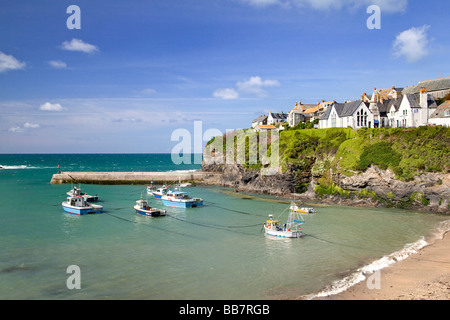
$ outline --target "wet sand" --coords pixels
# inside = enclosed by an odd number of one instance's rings
[[[447,232],[438,238],[433,240],[426,246],[416,253],[404,260],[396,262],[390,266],[383,269],[379,272],[379,281],[377,282],[368,275],[365,280],[348,289],[347,291],[324,298],[319,298],[322,300],[450,300],[450,232]]]

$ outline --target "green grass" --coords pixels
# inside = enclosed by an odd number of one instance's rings
[[[450,128],[435,126],[437,127],[360,129],[356,131],[350,128],[306,129],[297,130],[293,129],[280,132],[279,147],[280,163],[284,172],[289,167],[295,170],[313,170],[315,175],[326,174],[329,169],[348,175],[367,170],[372,164],[382,169],[391,169],[399,179],[410,180],[424,172],[450,172]],[[262,159],[258,158],[256,163],[249,161],[249,150],[259,150],[259,134],[248,130],[243,134],[237,135],[235,148],[245,148],[244,167],[251,170],[258,170],[262,167],[261,163]],[[218,142],[213,139],[207,144]],[[269,157],[271,148],[269,144],[268,155]]]

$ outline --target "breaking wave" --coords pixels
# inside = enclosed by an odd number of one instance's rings
[[[358,269],[350,275],[342,279],[335,281],[328,287],[318,293],[305,296],[304,299],[311,299],[325,297],[338,294],[347,290],[351,287],[365,280],[369,276],[374,273],[397,262],[405,259],[411,255],[416,253],[428,244],[423,238],[412,244],[408,244],[402,249],[389,255],[383,257],[363,267]]]
[[[38,167],[29,166],[25,165],[1,165],[0,163],[0,168],[3,169],[7,169],[5,170],[12,169],[37,169]]]
[[[350,275],[342,279],[335,281],[321,292],[304,296],[303,298],[308,300],[316,298],[322,298],[341,293],[347,290],[351,287],[363,281],[372,274],[397,262],[405,259],[414,254],[418,253],[421,249],[439,239],[442,239],[445,234],[450,231],[450,220],[447,220],[440,223],[438,227],[427,242],[424,237],[413,243],[405,245],[405,247],[389,255],[387,255],[363,267],[358,269]]]

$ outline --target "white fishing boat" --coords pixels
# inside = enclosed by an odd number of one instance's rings
[[[157,189],[155,185],[154,187],[153,181],[151,181],[151,185],[147,186],[146,191],[147,189],[147,194],[152,195],[154,191],[155,192]]]
[[[305,223],[305,222],[301,214],[298,210],[293,210],[291,205],[289,209],[289,214],[286,223],[282,224],[280,220],[274,220],[273,215],[269,215],[269,219],[264,223],[264,227],[265,233],[272,236],[288,238],[300,238],[302,235],[301,225]]]
[[[137,201],[136,202],[136,206],[135,204],[134,208],[137,214],[144,216],[150,217],[154,217],[165,216],[166,214],[166,210],[155,208],[150,207],[147,200],[143,200],[142,196],[141,194],[141,199]]]
[[[85,198],[81,196],[69,196],[66,202],[62,202],[62,206],[65,212],[72,214],[79,215],[91,214],[96,213],[102,213],[104,208],[100,205],[98,205],[87,202]]]
[[[300,207],[296,204],[293,202],[290,207],[290,209],[295,211],[299,213],[308,214],[316,213],[316,210],[314,208],[310,207]]]
[[[179,186],[182,187],[191,187],[192,185],[192,183],[188,182],[184,183],[180,183]]]
[[[86,202],[96,202],[98,201],[98,197],[97,195],[95,196],[88,195],[87,193],[84,193],[80,190],[82,189],[75,186],[74,186],[72,190],[71,190],[66,193],[69,196],[67,197],[68,199],[71,197],[76,197],[80,196],[84,198]]]

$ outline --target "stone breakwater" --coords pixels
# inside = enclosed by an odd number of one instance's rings
[[[156,184],[173,183],[180,181],[183,182],[191,182],[209,184],[215,184],[222,174],[206,172],[198,171],[185,171],[179,172],[175,171],[173,172],[64,172],[53,175],[50,183],[53,184],[76,183],[91,184],[106,184],[110,185],[119,184],[149,184],[152,182]]]

